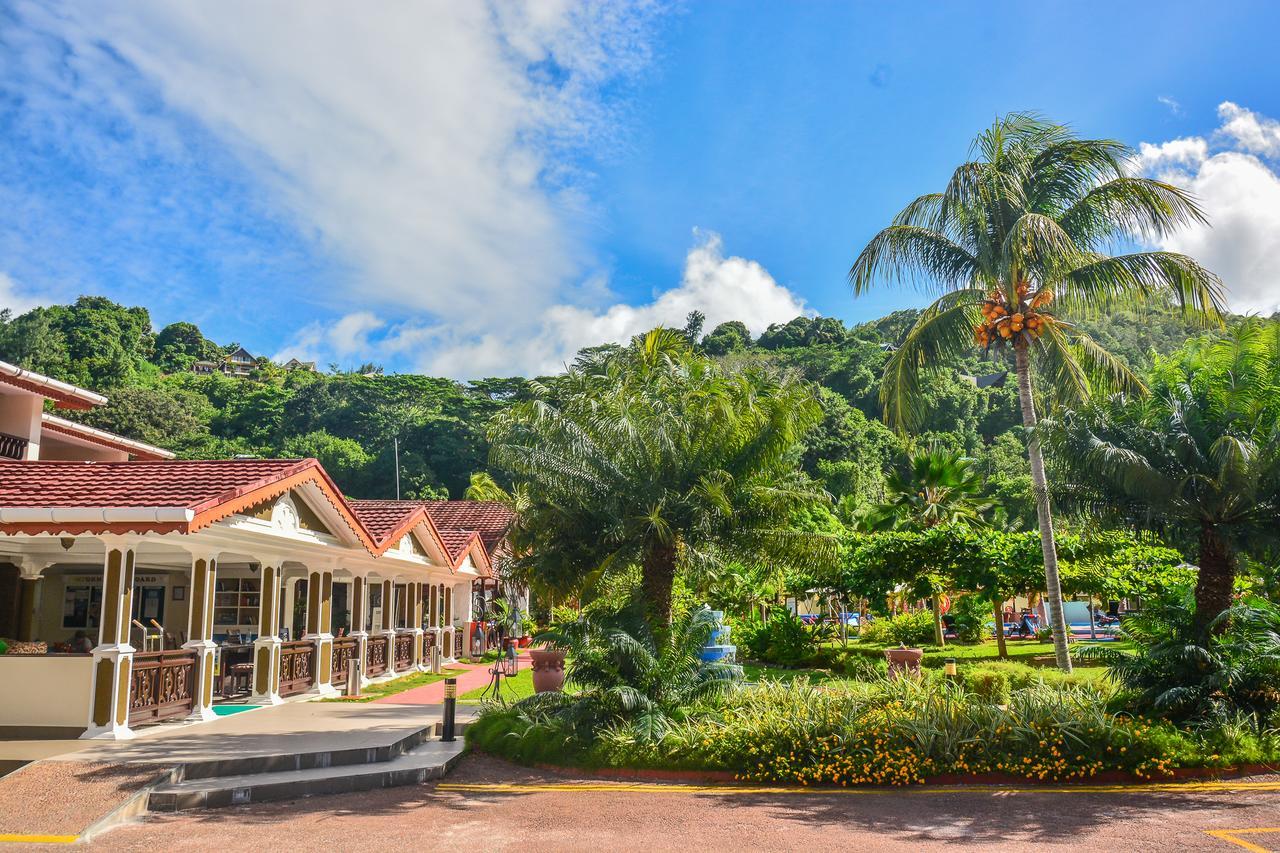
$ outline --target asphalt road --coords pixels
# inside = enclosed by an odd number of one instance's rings
[[[945,790],[922,787],[894,791],[798,792],[775,790],[722,793],[693,786],[629,785],[528,771],[485,757],[471,756],[440,786],[421,786],[166,816],[153,815],[98,837],[88,849],[119,851],[304,851],[447,850],[590,851],[669,850],[692,851],[801,850],[915,851],[940,849],[1108,851],[1112,853],[1177,850],[1280,851],[1280,776],[1256,777],[1237,787],[1201,786],[1195,790],[1052,791],[1020,789]]]

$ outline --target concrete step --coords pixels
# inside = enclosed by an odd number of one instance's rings
[[[248,803],[287,800],[310,796],[416,784],[443,777],[460,758],[465,749],[465,741],[461,737],[454,742],[426,741],[391,759],[366,763],[193,779],[162,784],[152,789],[147,797],[150,811],[175,811],[200,808],[217,808]]]
[[[304,749],[294,752],[222,757],[215,759],[188,760],[174,768],[173,782],[177,782],[306,770],[344,767],[390,761],[429,740],[433,734],[439,737],[439,722],[424,726],[393,742],[384,745],[358,748]]]

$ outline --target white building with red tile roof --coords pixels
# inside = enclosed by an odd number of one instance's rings
[[[0,692],[0,736],[80,733],[86,737],[129,738],[135,726],[176,718],[210,719],[213,705],[225,698],[275,704],[290,695],[332,696],[346,684],[349,670],[358,666],[362,680],[388,678],[462,656],[475,627],[472,590],[488,582],[510,518],[490,505],[467,502],[349,501],[315,459],[175,460],[167,451],[51,415],[44,406],[83,408],[106,403],[102,396],[0,362],[0,440],[13,439],[6,458],[0,458],[0,637],[14,638],[8,654],[0,655],[0,680],[24,689]]]

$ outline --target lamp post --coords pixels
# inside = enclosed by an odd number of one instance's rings
[[[455,738],[456,692],[456,678],[445,678],[445,687],[443,717],[442,734],[441,741],[446,742],[453,742]]]

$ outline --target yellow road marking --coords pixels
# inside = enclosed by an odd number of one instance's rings
[[[1237,829],[1229,830],[1204,830],[1208,835],[1228,842],[1255,853],[1271,853],[1271,848],[1260,846],[1237,836],[1259,834],[1280,833],[1280,827],[1272,827],[1268,828]]]
[[[78,839],[78,835],[29,834],[15,833],[0,833],[0,843],[35,843],[58,844],[74,844]]]
[[[882,795],[889,794],[928,795],[966,793],[1144,793],[1157,792],[1192,793],[1238,791],[1265,792],[1280,791],[1280,782],[1204,781],[1175,783],[1151,783],[1128,785],[1091,785],[996,787],[968,786],[919,786],[895,788],[855,788],[707,785],[638,783],[439,783],[437,790],[465,792],[546,792],[557,791],[641,793],[756,794]]]

